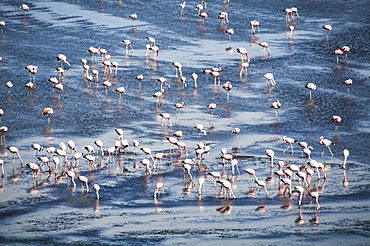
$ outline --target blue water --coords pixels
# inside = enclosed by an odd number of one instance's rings
[[[0,145],[0,154],[4,162],[5,172],[0,189],[1,242],[8,245],[71,244],[105,244],[220,245],[226,243],[233,245],[293,245],[330,244],[367,245],[369,235],[369,183],[368,146],[370,121],[367,107],[369,103],[370,33],[367,1],[230,1],[207,1],[206,10],[209,16],[203,20],[197,16],[196,1],[188,1],[182,16],[178,7],[181,2],[148,1],[36,1],[29,3],[30,11],[24,12],[18,7],[24,2],[3,0],[0,4],[0,20],[7,24],[0,28],[0,108],[4,110],[0,125],[9,129]],[[82,157],[75,174],[88,177],[90,190],[95,182],[101,186],[99,201],[93,191],[85,193],[81,182],[74,188],[61,167],[50,175],[47,167],[34,179],[27,165],[22,168],[18,158],[13,159],[7,148],[16,145],[25,164],[36,161],[31,144],[38,143],[45,147],[59,147],[60,142],[75,141],[78,152],[86,154],[85,145],[93,145],[98,138],[104,142],[105,157],[101,158],[95,151],[96,169]],[[319,192],[320,209],[316,211],[309,195],[304,195],[301,208],[297,208],[299,194],[283,195],[276,176],[277,162],[282,159],[286,164],[307,165],[307,159],[302,158],[299,146],[294,144],[295,153],[281,153],[289,146],[281,141],[284,136],[307,142],[314,148],[312,158],[325,164],[328,179],[319,181],[315,173],[310,188]],[[172,152],[166,138],[180,129],[190,157],[194,159],[197,142],[207,143],[212,149],[199,165],[192,166],[193,187],[182,166],[185,158],[176,148]],[[154,153],[167,153],[158,169],[148,174],[140,162],[146,155],[131,145],[135,139]],[[105,76],[100,55],[92,62],[88,47],[100,47],[107,50],[112,60],[119,63],[117,76]],[[58,54],[64,54],[71,65],[66,71],[61,93],[54,89],[48,79],[57,76],[56,68],[61,65],[56,59]],[[118,139],[115,128],[121,128],[130,145],[126,151],[107,163],[107,151]],[[215,186],[208,171],[218,171],[231,182],[236,199],[224,198],[219,186]],[[240,174],[233,175],[220,158],[222,148],[226,148],[239,163]],[[83,77],[82,58],[87,59],[91,69],[99,70],[99,82],[88,83]],[[251,61],[248,71],[239,77],[241,59],[235,48],[247,48]],[[254,168],[259,179],[267,181],[268,200],[262,188],[256,190],[252,177],[244,172],[244,168]],[[147,37],[154,37],[159,48],[158,62],[153,59],[152,53],[145,57]],[[26,65],[37,65],[38,71],[34,79],[35,87],[30,93],[24,85],[30,80]],[[214,85],[212,76],[201,72],[212,67],[222,67],[221,85]],[[159,102],[152,95],[159,90],[158,77],[165,77],[169,85]],[[298,7],[300,19],[286,21],[284,8]],[[180,61],[187,84],[185,89],[175,73],[174,61]],[[345,45],[351,48],[347,58],[341,57],[337,63],[333,51]],[[319,143],[320,135],[332,140],[333,158]],[[171,113],[172,128],[162,126],[161,113]],[[249,23],[252,19],[260,21],[260,32],[251,35]],[[265,149],[275,150],[275,166],[271,170]],[[267,85],[262,75],[269,72],[274,74],[276,86]],[[152,199],[157,181],[164,183],[163,191],[157,199]],[[50,121],[40,113],[46,106],[55,109]],[[343,158],[342,151],[346,148],[350,151],[346,170],[342,169]],[[269,42],[271,56],[262,55],[261,42]],[[270,106],[277,98],[282,104],[277,117]],[[217,17],[223,10],[229,14],[230,23],[224,24]],[[305,85],[311,82],[317,85],[311,100]],[[120,41],[130,40],[135,50],[132,55]],[[197,124],[204,124],[207,135],[202,135],[193,127]],[[202,196],[198,194],[199,177],[205,178]],[[186,105],[177,116],[174,105],[183,101]],[[229,80],[233,86],[228,96],[222,85]],[[198,89],[193,86],[191,73],[198,73]],[[330,121],[333,115],[340,115],[343,121],[337,124]],[[114,89],[123,85],[127,90],[121,97]],[[207,106],[211,103],[218,104],[212,117]],[[322,26],[332,24],[328,39]],[[236,127],[241,129],[237,141],[231,131]],[[108,79],[113,85],[106,91],[102,83]],[[224,31],[232,27],[236,33],[230,37]],[[349,90],[343,82],[348,79],[354,80]],[[288,38],[290,24],[295,27],[292,36]],[[134,77],[144,74],[144,80],[139,83]],[[135,12],[139,18],[133,21],[128,16]],[[44,150],[36,156],[52,156]],[[14,84],[13,88],[6,88],[8,80]],[[292,180],[293,186],[298,184],[298,180]]]

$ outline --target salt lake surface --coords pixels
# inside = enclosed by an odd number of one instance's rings
[[[0,242],[6,245],[74,244],[139,245],[210,245],[313,245],[368,245],[370,224],[369,153],[367,144],[370,138],[369,98],[370,52],[370,23],[367,11],[369,1],[232,1],[207,1],[205,7],[208,17],[203,20],[196,9],[197,1],[188,1],[182,15],[179,8],[181,1],[41,1],[27,2],[4,0],[0,4],[0,20],[6,23],[0,30],[0,108],[4,110],[0,125],[9,127],[0,146],[0,155],[4,162],[5,174],[2,180],[0,194]],[[281,153],[289,146],[281,141],[284,136],[307,142],[314,148],[311,158],[325,164],[327,179],[318,180],[316,172],[308,190],[318,192],[321,207],[318,211],[307,192],[298,208],[299,194],[284,195],[275,172],[279,161],[304,167],[309,160],[302,158],[300,147],[294,143],[295,153]],[[16,146],[25,164],[38,162],[36,157],[52,156],[44,150],[48,147],[59,147],[59,143],[76,142],[77,151],[86,154],[85,146],[94,145],[96,169],[85,158],[81,158],[75,171],[77,176],[88,176],[90,191],[93,184],[100,184],[100,200],[96,199],[94,191],[87,193],[79,180],[74,188],[62,166],[49,174],[47,166],[34,180],[30,169],[11,154],[7,147]],[[182,161],[187,157],[175,148],[172,153],[167,138],[180,129],[188,149],[188,158],[196,158],[195,150],[199,141],[212,148],[199,165],[191,166],[192,180],[185,174]],[[154,154],[162,152],[168,155],[157,169],[148,174],[140,161],[147,157],[139,149],[135,152],[132,140],[139,140],[140,146],[150,148]],[[102,47],[118,65],[118,75],[105,75],[100,54],[93,63],[88,47]],[[55,70],[61,65],[55,58],[63,53],[71,65],[65,71],[63,92],[56,90],[48,80],[58,75]],[[230,180],[236,199],[224,198],[219,185],[214,186],[209,171],[222,172],[222,178]],[[123,138],[128,140],[130,146],[124,152],[107,161],[107,151],[118,139],[115,129],[124,130]],[[235,176],[223,163],[220,152],[223,147],[239,161]],[[88,83],[83,76],[82,58],[87,59],[90,70],[99,70],[99,81]],[[247,48],[251,61],[250,68],[240,77],[241,60],[236,48]],[[267,182],[268,198],[262,188],[256,189],[253,178],[242,169],[254,168],[259,179]],[[158,60],[153,59],[152,52],[146,57],[147,36],[155,38],[159,51]],[[215,84],[212,76],[202,71],[212,67],[222,67],[220,86]],[[30,80],[26,65],[36,65],[38,69],[31,92],[25,86]],[[159,89],[158,77],[165,77],[171,88],[165,87],[159,102],[153,96]],[[181,62],[188,87],[183,86],[172,64],[176,61]],[[333,141],[333,158],[319,143],[320,135]],[[284,9],[297,6],[300,18],[286,21]],[[337,64],[333,51],[346,45],[351,48],[347,58],[341,56]],[[161,113],[171,113],[172,127],[162,127]],[[98,139],[104,143],[105,157],[97,155],[94,142]],[[260,21],[260,31],[252,36],[249,23],[252,19]],[[263,75],[273,72],[276,86],[266,85]],[[282,103],[277,119],[270,104],[277,99]],[[41,113],[46,106],[55,109],[50,122]],[[270,167],[266,149],[275,151],[274,168]],[[272,55],[262,55],[261,42],[268,42]],[[158,182],[165,184],[157,200],[152,198]],[[344,148],[350,151],[346,171],[342,168]],[[311,100],[305,85],[311,82],[317,85]],[[45,148],[34,158],[33,143],[41,144]],[[217,15],[224,11],[228,13],[229,23],[222,22]],[[207,134],[203,136],[193,127],[203,123]],[[127,51],[122,40],[130,40],[135,51]],[[202,195],[198,194],[198,180],[205,177]],[[228,80],[233,86],[229,94],[221,87]],[[174,104],[184,102],[185,106],[177,116]],[[191,73],[198,73],[198,88],[194,88]],[[207,106],[211,103],[218,104],[212,117]],[[342,116],[342,122],[336,124],[331,121],[333,115]],[[322,25],[332,24],[328,39]],[[231,131],[236,127],[241,129],[237,141]],[[27,13],[18,7],[25,2],[31,8]],[[114,89],[125,86],[126,91],[121,97]],[[236,33],[230,37],[224,31],[232,27]],[[354,80],[349,90],[343,82],[348,79]],[[107,91],[102,84],[107,80],[113,84]],[[145,77],[140,83],[134,78],[141,73]],[[133,21],[128,16],[135,12],[139,18]],[[289,39],[289,26],[296,27]],[[5,87],[8,80],[14,84],[13,88]],[[298,179],[292,178],[293,186],[298,185]],[[68,160],[72,159],[68,149]]]

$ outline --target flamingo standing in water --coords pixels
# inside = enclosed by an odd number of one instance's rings
[[[343,152],[344,160],[343,165],[343,169],[347,168],[346,167],[347,159],[349,155],[349,150],[348,149],[344,149]]]
[[[297,142],[295,139],[284,136],[283,137],[283,143],[287,143],[290,145],[282,152],[285,153],[290,147],[292,151],[292,154],[294,154],[293,146],[292,144]]]
[[[295,186],[294,189],[298,192],[299,192],[300,195],[298,203],[298,207],[302,206],[301,205],[302,200],[304,192],[304,188],[301,186]]]
[[[128,16],[132,19],[132,26],[134,26],[134,23],[137,18],[138,18],[137,14],[132,14]]]
[[[50,123],[50,118],[53,113],[53,109],[48,107],[49,108],[45,108],[42,112],[42,114],[47,116],[48,118],[48,123]]]
[[[272,73],[266,73],[261,76],[264,76],[266,79],[266,84],[269,84],[270,83],[273,87],[276,83],[274,79],[274,77]]]
[[[328,24],[329,25],[325,25],[322,27],[326,32],[326,40],[328,40],[329,31],[333,30],[332,29],[332,26]]]
[[[78,180],[79,180],[83,183],[85,184],[86,188],[86,193],[90,192],[89,191],[88,182],[88,178],[85,176],[80,176],[76,178],[78,178]]]
[[[305,85],[305,88],[309,89],[310,95],[310,99],[312,99],[312,90],[316,90],[317,88],[315,84],[313,83],[309,83]]]
[[[348,46],[344,46],[343,45],[342,50],[345,54],[345,59],[347,59],[347,53],[350,51],[350,47]]]
[[[243,62],[241,65],[241,69],[239,74],[241,79],[242,78],[243,73],[247,71],[249,70],[247,70],[250,65],[250,62]]]
[[[184,9],[186,5],[186,1],[182,1],[184,2],[180,4],[179,7],[180,11],[180,15],[183,16],[184,14]]]
[[[19,159],[21,163],[21,166],[23,166],[23,161],[19,153],[19,151],[17,147],[11,146],[12,147],[7,147],[7,148],[13,155],[13,160],[14,158],[14,154],[16,154]]]
[[[281,106],[282,106],[279,100],[278,99],[272,103],[271,106],[272,108],[276,109],[276,116],[275,116],[277,119],[278,115],[278,111]]]
[[[320,142],[318,142],[322,145],[323,145],[328,148],[332,156],[333,156],[333,154],[330,148],[330,145],[334,145],[334,144],[331,140],[327,139],[325,139],[322,135],[320,138]],[[322,157],[324,155],[325,147],[322,153]]]
[[[154,198],[157,198],[157,193],[158,195],[159,190],[163,188],[164,184],[160,182],[156,183],[156,189],[154,193]]]
[[[320,205],[318,200],[319,196],[319,193],[315,192],[309,192],[309,195],[313,198],[314,198],[317,205],[316,210],[319,210],[320,209]]]
[[[179,62],[176,61],[172,63],[173,65],[174,67],[175,65],[176,71],[176,77],[180,76],[181,78],[182,76],[182,64]]]
[[[336,55],[336,63],[339,63],[339,55],[342,55],[344,53],[343,50],[339,49],[336,50],[332,53]]]
[[[229,91],[232,90],[232,84],[228,81],[223,85],[223,89],[225,89],[227,93],[227,101],[229,98]]]
[[[237,48],[237,52],[240,53],[241,61],[244,62],[250,62],[250,59],[248,55],[248,51],[244,48]]]
[[[192,73],[192,78],[194,82],[194,88],[197,88],[198,87],[197,83],[198,75],[196,73]]]
[[[292,26],[289,26],[290,31],[288,36],[289,40],[295,28],[293,27],[295,26],[290,25]]]
[[[262,51],[262,55],[265,55],[265,51],[267,51],[268,56],[270,56],[271,52],[269,48],[269,46],[267,42],[262,42],[257,45],[261,46],[263,48]]]
[[[213,118],[214,113],[214,109],[215,109],[217,105],[215,103],[211,103],[207,106],[210,110],[209,116],[211,117],[212,116]]]
[[[292,7],[290,8],[291,10],[293,15],[296,14],[297,18],[301,18],[300,17],[298,13],[298,9],[296,7]]]
[[[24,4],[22,4],[21,6],[20,4],[20,8],[25,11],[29,11],[29,9],[30,9],[28,5]]]
[[[283,10],[285,11],[283,12],[286,12],[286,21],[290,20],[289,19],[289,15],[291,17],[292,21],[294,21],[293,10],[291,8],[287,8]]]
[[[93,188],[95,191],[96,195],[96,199],[98,199],[99,200],[100,198],[99,194],[100,186],[99,184],[95,184],[94,183]]]
[[[172,123],[170,119],[171,118],[170,114],[166,113],[160,113],[162,114],[158,114],[163,118],[162,123],[162,128],[166,127],[166,120],[168,121],[169,125],[169,127],[172,127]]]
[[[348,79],[346,80],[342,83],[348,86],[348,94],[350,90],[350,87],[349,86],[353,84],[353,80],[352,79]]]
[[[257,33],[256,32],[256,28],[257,28],[259,33],[260,31],[259,22],[255,20],[251,21],[250,20],[251,32],[253,34]]]
[[[265,151],[266,155],[270,158],[271,167],[273,167],[273,163],[274,155],[275,155],[274,151],[270,149],[266,149]]]
[[[122,43],[126,44],[126,54],[128,54],[128,49],[130,46],[131,50],[131,54],[133,54],[134,50],[133,48],[130,40],[124,40],[120,43]]]
[[[220,14],[219,12],[218,18],[221,19],[221,23],[229,23],[228,17],[228,13],[226,12],[221,12]]]
[[[70,63],[66,61],[68,60],[67,59],[65,55],[61,54],[60,53],[57,57],[57,61],[60,61],[61,63],[61,67],[63,67],[63,63],[67,64],[68,66],[69,67],[70,67]]]
[[[198,16],[201,17],[202,17],[203,22],[202,22],[204,26],[205,17],[206,19],[208,17],[208,13],[207,12],[203,12]]]

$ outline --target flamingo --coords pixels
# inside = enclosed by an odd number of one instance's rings
[[[320,209],[320,205],[318,200],[319,196],[319,193],[315,192],[309,192],[309,195],[313,198],[315,199],[317,205],[316,210],[319,210]]]
[[[250,62],[242,62],[241,67],[240,73],[239,74],[241,79],[242,77],[242,75],[243,73],[249,71],[247,70],[250,65]]]
[[[215,109],[217,105],[215,103],[211,103],[207,106],[210,110],[210,111],[209,115],[212,116],[213,116],[214,112],[214,108]]]
[[[302,206],[301,205],[302,200],[304,191],[304,188],[301,186],[295,186],[294,189],[298,192],[299,192],[300,195],[298,203],[298,207]]]
[[[237,48],[237,52],[240,53],[241,61],[244,62],[250,62],[250,59],[248,55],[248,51],[244,48]]]
[[[143,163],[141,164],[145,166],[146,170],[150,175],[151,173],[151,169],[149,168],[150,162],[150,160],[148,159],[144,159],[139,162]]]
[[[197,83],[198,75],[196,73],[192,73],[192,78],[194,82],[194,88],[197,88],[198,87]]]
[[[332,26],[328,24],[326,26],[325,24],[322,28],[326,31],[326,40],[328,40],[329,31],[333,30],[332,29]]]
[[[331,121],[336,123],[335,127],[335,131],[339,130],[338,129],[338,122],[339,124],[342,120],[343,119],[339,116],[334,115],[331,120]]]
[[[155,46],[156,44],[156,40],[155,39],[151,37],[147,37],[146,40],[149,41],[151,46]]]
[[[0,129],[0,133],[3,135],[0,135],[0,142],[5,142],[5,132],[9,131],[8,130],[8,127],[4,126],[1,126]]]
[[[227,93],[227,101],[229,98],[229,91],[232,90],[232,86],[231,82],[227,81],[223,86],[223,89],[225,89]]]
[[[96,195],[96,199],[98,199],[99,200],[100,198],[99,194],[100,186],[99,184],[95,184],[94,183],[93,188],[95,191]]]
[[[170,117],[171,119],[170,114],[166,113],[160,113],[162,114],[158,114],[163,118],[162,123],[162,128],[165,128],[166,127],[166,123],[165,121],[167,120],[169,124],[169,127],[172,127],[172,123],[170,119]]]
[[[214,78],[214,85],[216,85],[216,78],[218,81],[218,85],[220,85],[220,72],[216,71],[211,71],[211,73],[210,73]]]
[[[95,55],[100,54],[101,54],[101,50],[99,46],[99,48],[91,47],[90,47],[89,46],[88,51],[91,55],[91,59],[92,61],[95,60]]]
[[[85,176],[79,176],[77,177],[79,181],[80,181],[86,185],[86,193],[90,192],[89,191],[88,182],[88,178]]]
[[[157,79],[156,80],[160,82],[160,91],[164,90],[163,89],[163,85],[167,86],[169,89],[170,87],[169,83],[168,85],[166,79],[167,78],[161,77]]]
[[[348,94],[350,90],[350,87],[349,86],[353,84],[353,80],[352,79],[348,79],[346,80],[342,83],[348,86]]]
[[[199,189],[198,190],[199,195],[203,194],[202,193],[202,188],[205,182],[205,181],[204,177],[199,177],[201,178],[198,178]]]
[[[179,7],[180,11],[180,15],[183,16],[184,14],[184,9],[186,5],[186,1],[182,1],[184,2],[180,4]]]
[[[154,158],[151,153],[152,153],[151,149],[147,147],[143,147],[139,149],[145,153],[145,154],[150,156],[153,162],[154,162]]]
[[[266,79],[266,84],[269,84],[270,83],[273,87],[276,83],[274,79],[274,77],[272,73],[266,73],[261,76],[264,76]]]
[[[103,147],[104,145],[102,141],[98,139],[99,140],[94,141],[94,143],[99,149],[102,157],[104,154]]]
[[[270,56],[271,52],[269,48],[269,46],[267,42],[262,42],[257,45],[261,46],[263,48],[262,51],[262,55],[266,54],[265,53],[266,50],[268,52],[268,56]]]
[[[73,184],[73,186],[76,186],[76,184],[74,180],[75,176],[75,172],[73,171],[66,171],[67,176],[70,178]]]
[[[125,87],[121,86],[123,87],[119,87],[114,91],[116,91],[120,93],[120,101],[122,98],[122,94],[125,93]]]
[[[294,21],[293,10],[289,8],[287,8],[283,10],[286,12],[286,21],[290,20],[289,19],[289,15],[291,17],[292,21]]]
[[[32,170],[32,174],[33,178],[37,178],[37,177],[39,173],[40,169],[39,165],[38,165],[35,163],[29,163],[25,165],[27,166]]]
[[[176,71],[176,77],[178,77],[178,74],[181,78],[182,76],[182,64],[180,62],[176,61],[172,63],[173,65],[174,67],[175,65]]]
[[[289,143],[289,146],[282,152],[285,153],[290,147],[292,151],[292,154],[294,154],[293,146],[292,144],[297,142],[295,139],[284,136],[283,137],[283,143]]]
[[[305,88],[309,89],[310,95],[310,99],[312,99],[312,90],[316,90],[317,88],[315,84],[313,83],[309,83],[305,85]]]
[[[311,151],[312,151],[314,150],[312,146],[308,146],[302,149],[302,153],[306,155],[310,161],[311,159]]]
[[[192,176],[190,172],[191,168],[191,165],[186,163],[183,165],[184,170],[188,175],[191,180],[192,180]]]
[[[57,57],[57,61],[60,61],[61,63],[61,67],[63,67],[63,63],[67,64],[68,66],[69,67],[70,67],[70,63],[68,62],[67,61],[67,57],[65,55],[61,54],[60,53]]]
[[[347,59],[347,54],[350,50],[350,47],[348,46],[343,46],[342,49],[343,52],[345,52],[345,59]]]
[[[282,106],[279,100],[278,99],[276,100],[271,104],[271,108],[277,109],[276,110],[276,116],[275,116],[277,119],[278,115],[278,111],[281,106]]]
[[[330,148],[330,145],[334,145],[334,144],[331,140],[327,139],[325,139],[322,135],[320,138],[320,145],[323,145],[328,148],[332,156],[333,156],[333,154]],[[324,155],[325,147],[322,153],[322,157]]]
[[[36,144],[32,144],[31,147],[35,150],[34,155],[34,156],[38,153],[36,152],[41,152],[44,148],[39,144],[35,143]]]
[[[204,129],[204,125],[201,124],[197,124],[193,127],[195,128],[201,133],[203,133],[203,135],[206,135],[206,130]]]
[[[226,180],[217,180],[216,182],[221,184],[222,188],[226,189],[226,191],[227,189],[229,193],[229,197],[231,194],[232,198],[236,199],[236,197],[233,191],[232,192],[232,187],[230,181]]]
[[[22,4],[21,6],[20,4],[20,8],[25,11],[29,11],[29,9],[30,9],[28,5],[24,4]]]
[[[255,183],[256,183],[258,187],[262,187],[264,188],[266,193],[266,197],[270,196],[269,195],[268,190],[267,192],[266,182],[262,180],[259,180],[256,176],[255,178]]]
[[[48,118],[48,123],[50,123],[50,118],[53,113],[53,109],[48,107],[46,108],[44,108],[43,112],[42,110],[42,114],[47,116]]]
[[[275,155],[274,151],[270,149],[266,149],[265,151],[266,155],[270,158],[271,167],[273,167],[273,163],[274,155]]]
[[[301,18],[300,17],[298,13],[298,9],[295,7],[291,7],[290,9],[292,10],[292,14],[294,14],[295,13],[297,17],[297,18]]]
[[[131,54],[133,54],[134,50],[133,48],[130,40],[124,40],[120,43],[122,43],[126,44],[126,55],[128,52],[128,47],[132,48],[131,49]]]
[[[132,20],[132,26],[134,26],[134,22],[138,17],[136,13],[129,15],[129,18],[133,19]]]
[[[344,149],[343,152],[344,159],[343,164],[343,169],[347,168],[346,167],[347,159],[349,155],[349,150],[348,149]]]
[[[181,110],[185,105],[185,103],[183,102],[179,102],[181,103],[176,103],[175,106],[176,110],[176,114],[180,114]]]
[[[292,26],[289,26],[290,31],[288,37],[289,38],[290,38],[293,32],[294,28],[294,26],[290,25]]]
[[[255,20],[251,21],[250,20],[251,32],[251,33],[255,34],[256,32],[255,26],[256,27],[257,27],[259,33],[260,31],[259,22]]]
[[[199,14],[199,18],[200,16],[203,20],[203,26],[204,24],[205,17],[206,19],[208,17],[208,13],[207,12],[203,12]]]
[[[203,3],[197,4],[196,8],[198,11],[198,16],[200,16],[200,14],[204,7],[205,2],[203,1],[201,2]]]
[[[19,151],[17,147],[11,146],[12,147],[7,147],[7,148],[13,155],[13,160],[14,158],[14,154],[16,154],[19,159],[21,163],[21,166],[23,166],[23,161],[19,153]]]
[[[157,160],[160,165],[162,163],[162,159],[163,157],[167,157],[169,155],[162,153],[157,153],[155,156],[155,160],[153,164],[153,169],[156,169],[156,166]]]
[[[231,40],[231,34],[232,36],[235,32],[234,33],[234,29],[230,28],[225,31],[228,35],[229,33],[229,40]]]
[[[332,53],[336,55],[336,63],[340,62],[339,61],[339,55],[342,55],[344,53],[343,50],[339,49],[337,49]]]
[[[185,142],[179,141],[175,144],[178,146],[180,153],[180,157],[182,154],[183,149],[182,151],[183,148],[185,152],[185,156],[188,156],[187,147]]]
[[[223,23],[229,23],[228,17],[228,13],[226,12],[220,12],[218,16],[219,19],[221,19],[221,23],[225,22]]]
[[[159,191],[159,190],[163,188],[164,184],[160,182],[156,183],[156,189],[154,193],[154,198],[157,198],[157,194]]]

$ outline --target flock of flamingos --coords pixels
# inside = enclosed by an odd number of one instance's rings
[[[79,180],[84,186],[85,191],[89,193],[89,181],[86,176],[76,175],[80,159],[85,158],[92,169],[97,169],[97,158],[106,158],[106,164],[112,163],[115,156],[124,155],[129,145],[134,147],[134,155],[138,155],[137,150],[141,151],[147,156],[139,162],[144,166],[146,175],[150,175],[160,165],[162,158],[169,155],[165,153],[152,153],[151,148],[141,147],[137,140],[130,143],[124,138],[122,129],[116,129],[118,137],[114,147],[106,148],[102,141],[98,140],[92,145],[84,146],[85,153],[77,151],[75,143],[71,140],[66,144],[61,142],[58,148],[52,147],[44,148],[39,144],[33,144],[32,147],[35,151],[33,161],[24,165],[21,155],[15,146],[8,147],[9,152],[13,154],[13,165],[16,155],[21,164],[19,175],[24,166],[32,170],[32,175],[35,180],[42,171],[57,175],[58,169],[61,177],[69,177],[72,186],[76,186],[75,178]],[[310,185],[314,180],[326,179],[325,165],[311,158],[312,147],[305,142],[298,142],[293,138],[284,136],[281,140],[289,146],[283,152],[290,150],[294,155],[294,145],[298,145],[309,164],[301,167],[294,164],[288,165],[282,161],[278,161],[278,170],[273,173],[279,177],[279,183],[283,188],[283,194],[290,196],[294,193],[299,193],[298,207],[302,206],[303,197],[307,194],[316,201],[316,210],[320,210],[319,197],[319,192],[312,190]],[[188,158],[188,151],[185,143],[181,141],[182,131],[177,131],[173,137],[166,138],[171,145],[170,153],[174,153],[173,146],[177,147],[180,155],[186,157],[182,161],[185,175],[194,188],[192,172],[197,166],[202,166],[202,161],[210,150],[210,147],[200,142],[195,150],[195,158]],[[98,57],[102,56],[102,65],[104,69],[104,74],[118,74],[118,62],[110,62],[110,57],[105,49],[90,47],[91,62],[97,62]],[[236,197],[233,191],[232,179],[228,179],[219,172],[209,172],[212,181],[220,186],[224,197],[230,199],[235,199]],[[57,70],[58,76],[49,79],[55,89],[63,92],[64,69],[68,69],[70,65],[65,55],[61,54],[56,59],[62,63]],[[222,148],[220,157],[224,166],[228,172],[232,172],[233,177],[238,170],[238,159]],[[99,83],[99,70],[91,68],[87,59],[82,59],[82,66],[85,79],[89,83]],[[159,49],[154,38],[147,37],[146,55],[147,59],[159,60]],[[250,62],[247,49],[238,47],[237,51],[241,57],[241,64],[240,77],[248,69]],[[262,186],[267,198],[269,195],[265,181],[257,177],[255,170],[249,168],[242,170],[253,177],[257,188]],[[212,68],[204,71],[214,77],[214,83],[219,85],[222,68]],[[300,18],[297,8],[293,7],[285,9],[287,22],[296,18]],[[170,86],[164,77],[157,79],[161,89],[152,96],[159,99],[164,91],[164,86]],[[182,66],[180,62],[173,62],[177,75],[186,88],[186,79],[182,73]],[[25,86],[32,90],[33,85],[33,77],[37,72],[37,66],[30,65],[26,67],[30,74],[30,82]],[[333,154],[330,147],[334,142],[321,136],[319,143],[324,146],[323,156],[326,148],[332,156]],[[197,5],[199,18],[207,18],[208,16],[205,10],[205,1]],[[162,127],[172,127],[170,114],[162,113]],[[275,86],[276,82],[272,73],[262,74],[266,79],[267,86]],[[266,155],[270,160],[271,169],[276,165],[274,160],[275,154],[273,150],[267,148]],[[153,197],[157,198],[165,186],[163,182],[157,182]],[[252,36],[259,32],[259,22],[255,20],[250,22]],[[351,50],[347,45],[332,52],[338,57]],[[205,180],[204,176],[197,179],[199,196],[204,193],[202,189]],[[53,113],[53,108],[45,108],[41,113],[47,116],[49,124]],[[5,135],[8,130],[7,126],[0,126],[1,141],[5,143]],[[259,44],[265,51],[264,55],[270,56],[271,52],[267,43],[263,42]],[[282,105],[277,99],[270,107],[276,109],[276,117],[278,117],[278,110]],[[218,16],[222,21],[228,23],[228,12],[221,12]],[[194,126],[201,134],[207,134],[203,125],[198,124]],[[344,148],[343,153],[344,159],[343,166],[345,170],[349,151]],[[92,184],[96,194],[96,199],[100,199],[99,192],[100,188],[99,184]],[[133,48],[129,39],[121,42],[126,45],[126,52]],[[312,98],[311,90],[316,90],[316,84],[310,83],[306,85]],[[226,82],[222,87],[228,92],[233,89],[230,82]],[[114,90],[120,93],[120,99],[125,92],[125,87],[119,87]],[[324,24],[323,29],[327,32],[326,40],[332,27]],[[194,84],[194,88],[197,88],[197,74],[193,73],[192,77]],[[107,80],[102,83],[106,90],[113,85]],[[3,178],[5,174],[4,168],[6,161],[0,160]],[[185,0],[179,7],[181,15],[186,5]],[[185,106],[183,102],[175,105],[178,111]],[[216,104],[211,104],[207,106],[212,112],[216,108]],[[341,122],[340,116],[333,116],[333,122]],[[29,7],[24,4],[19,7],[25,11],[29,11]],[[240,129],[236,128],[231,131],[237,137]],[[353,81],[349,79],[342,83],[350,86]],[[290,26],[289,39],[294,31],[294,26]],[[230,35],[235,34],[231,28],[225,31]],[[138,18],[135,13],[129,16],[134,20]],[[139,81],[143,79],[143,75],[139,75],[135,78]],[[0,108],[0,117],[7,114]],[[7,86],[10,90],[13,83],[7,82]],[[39,154],[46,152],[48,156]],[[5,26],[4,20],[0,25]],[[149,52],[153,52],[152,58]]]

